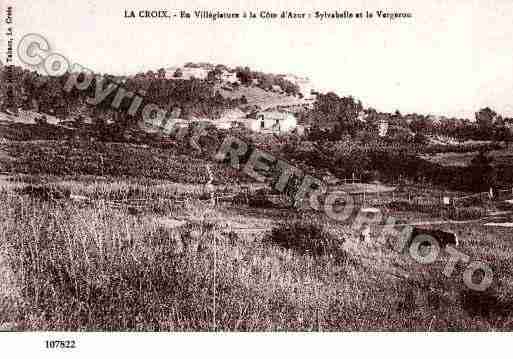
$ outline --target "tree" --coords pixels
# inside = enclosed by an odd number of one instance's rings
[[[174,73],[173,77],[178,78],[184,77],[183,76],[183,70],[182,72],[181,68],[177,68]]]
[[[504,126],[496,126],[493,132],[493,140],[496,141],[502,141],[511,142],[512,138],[512,135],[508,127]]]
[[[494,123],[494,120],[497,115],[497,113],[488,107],[482,109],[475,113],[475,115],[476,121],[480,129],[486,132],[490,130]]]
[[[413,136],[413,141],[415,144],[424,145],[428,144],[429,142],[429,140],[427,136],[421,133],[415,133],[414,138]]]
[[[471,186],[474,191],[487,191],[491,188],[494,188],[496,184],[497,175],[495,167],[492,164],[494,158],[488,155],[483,151],[480,151],[472,160],[469,167],[471,178]]]
[[[243,67],[245,68],[239,67],[237,67],[236,71],[236,75],[239,80],[241,83],[242,84],[247,85],[251,84],[253,77],[253,76],[249,67]]]
[[[160,68],[157,72],[157,77],[160,79],[165,79],[166,71],[164,68]]]
[[[151,79],[155,79],[156,75],[155,77],[155,72],[151,70],[150,70],[146,72],[146,78]]]
[[[213,82],[220,81],[221,79],[222,74],[222,70],[220,67],[216,67],[216,68],[212,70],[207,73],[207,80],[211,82]]]
[[[360,101],[356,101],[351,97],[340,97],[332,92],[330,92],[324,95],[320,94],[317,98],[314,107],[313,113],[315,118],[322,119],[328,122],[335,122],[339,125],[338,128],[342,133],[347,133],[354,134],[357,129],[361,129],[362,124],[357,120],[359,112],[363,110],[363,107]]]
[[[271,75],[267,74],[261,74],[263,75],[259,78],[260,82],[260,87],[265,90],[271,90],[273,85],[274,85],[274,79]]]
[[[294,96],[298,94],[300,91],[300,90],[299,86],[289,81],[287,81],[285,80],[280,86],[282,87],[283,91],[285,91],[286,94]]]
[[[503,127],[505,126],[505,122],[504,118],[500,115],[496,116],[494,123],[495,126],[499,127]]]

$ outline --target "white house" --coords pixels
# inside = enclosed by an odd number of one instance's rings
[[[221,77],[222,81],[230,83],[240,83],[240,82],[235,71],[226,71],[226,70],[222,72]]]
[[[164,130],[163,125],[166,131],[171,132],[175,129],[183,127],[187,127],[196,122],[201,122],[210,124],[220,129],[227,130],[241,126],[255,132],[280,134],[281,133],[289,133],[296,130],[301,135],[304,131],[303,126],[298,126],[296,117],[292,113],[278,110],[255,112],[247,116],[244,112],[238,109],[231,109],[224,112],[220,119],[214,119],[194,117],[188,119],[170,118],[163,122],[161,119],[148,119],[143,125],[144,129],[149,132],[156,132]]]
[[[388,131],[389,127],[389,123],[385,119],[381,119],[379,122],[378,127],[378,131],[379,137],[385,137]]]
[[[261,111],[249,115],[246,121],[246,126],[251,130],[257,132],[287,133],[292,131],[296,129],[297,125],[297,120],[295,116],[291,113],[282,111]]]

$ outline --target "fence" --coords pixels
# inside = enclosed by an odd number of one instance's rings
[[[340,182],[343,182],[345,184],[351,184],[358,183],[362,183],[362,177],[355,177],[354,173],[353,176],[350,178],[346,178],[340,179]]]
[[[455,197],[451,198],[451,201],[453,205],[462,205],[466,202],[470,202],[474,200],[486,201],[491,199],[490,194],[489,192],[481,192],[471,195],[470,195],[459,197]]]
[[[458,197],[452,196],[443,196],[443,195],[435,197],[422,195],[413,192],[399,193],[395,191],[385,192],[364,192],[351,194],[352,197],[355,204],[381,204],[393,201],[407,201],[419,205],[427,205],[435,203],[442,205],[460,205],[466,202],[470,202],[474,199],[484,201],[493,200],[513,199],[513,187],[510,189],[505,189],[495,190],[492,198],[489,192],[484,192]]]
[[[479,199],[483,201],[495,199],[496,200],[500,200],[513,198],[513,187],[510,189],[502,189],[492,190],[489,192],[481,192],[476,194],[465,196],[452,198],[454,203],[460,203],[463,201],[475,198]]]

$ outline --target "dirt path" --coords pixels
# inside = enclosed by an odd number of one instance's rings
[[[426,225],[447,224],[461,224],[474,223],[482,221],[486,219],[486,217],[478,219],[461,221],[451,220],[428,221],[415,222],[406,224],[400,224],[405,226],[408,225]]]
[[[502,214],[508,214],[512,212],[508,211],[506,212],[502,212],[477,219],[471,220],[460,221],[452,220],[427,221],[423,221],[404,224],[400,224],[405,226],[408,225],[427,225],[450,224],[463,224],[483,222],[483,225],[488,225],[490,224],[485,222],[489,222],[498,225],[502,223],[496,223],[492,221]],[[505,224],[510,223],[506,222]]]

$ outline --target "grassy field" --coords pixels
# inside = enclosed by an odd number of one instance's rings
[[[190,193],[191,200],[184,203],[173,201],[174,190],[162,191],[165,207],[156,212],[151,206],[144,211],[133,213],[129,204],[111,206],[107,201],[77,202],[71,200],[45,201],[18,192],[29,182],[18,177],[15,182],[5,182],[0,197],[0,238],[2,258],[0,265],[9,281],[2,289],[2,322],[12,329],[33,330],[285,330],[493,330],[510,329],[513,325],[509,309],[511,301],[511,234],[509,230],[470,225],[460,234],[463,243],[461,251],[494,265],[497,281],[491,289],[479,295],[466,289],[461,280],[461,268],[451,279],[441,275],[446,257],[429,266],[418,264],[407,256],[396,252],[384,243],[360,243],[350,225],[329,220],[321,213],[292,212],[288,210],[219,203],[213,208],[183,187],[182,193]],[[98,198],[118,199],[120,189],[140,188],[137,197],[155,201],[155,189],[121,181],[115,184],[76,181],[55,183],[55,187]],[[377,239],[380,226],[372,228]]]
[[[217,182],[239,183],[248,181],[247,177],[234,169],[172,150],[125,143],[110,143],[79,141],[61,139],[57,140],[5,141],[0,143],[0,172],[28,174],[51,175],[63,178],[74,178],[88,176],[99,176],[112,179],[120,178],[145,179],[149,180],[158,179],[164,179],[169,182],[184,183],[206,183],[208,174],[205,165],[210,164]]]
[[[280,94],[267,91],[257,87],[249,87],[241,86],[237,89],[232,91],[228,91],[219,86],[217,89],[224,98],[232,98],[236,99],[245,96],[249,106],[257,106],[261,108],[272,108],[278,106],[286,106],[303,105],[309,102],[293,96],[289,96],[285,94]]]
[[[371,330],[509,330],[513,329],[512,255],[511,228],[485,227],[482,222],[444,223],[436,226],[457,232],[461,241],[459,249],[473,260],[486,261],[495,273],[494,284],[484,293],[470,291],[462,282],[463,267],[459,265],[450,279],[441,274],[448,258],[444,255],[431,265],[418,264],[406,254],[396,252],[388,242],[379,240],[383,221],[371,226],[373,241],[363,243],[351,222],[336,222],[320,212],[292,209],[286,200],[282,201],[230,168],[212,164],[217,202],[213,205],[204,185],[207,181],[206,160],[167,149],[123,143],[99,143],[60,138],[49,128],[47,137],[31,138],[32,124],[8,125],[10,132],[0,143],[0,208],[0,330],[156,330],[189,331],[240,330],[257,331],[280,330],[312,331]],[[436,211],[435,199],[448,192],[440,188],[397,187],[390,202],[375,204],[382,212],[406,222],[446,220],[445,214]],[[471,205],[485,212],[493,209],[480,203]],[[421,200],[408,199],[412,192]]]
[[[432,155],[426,155],[422,157],[426,159],[438,164],[445,166],[468,166],[472,160],[479,152],[466,152],[460,153],[448,152],[446,153],[439,153]],[[495,150],[488,152],[494,159],[494,164],[499,165],[509,165],[513,160],[513,146],[509,144],[509,147],[499,150]]]

